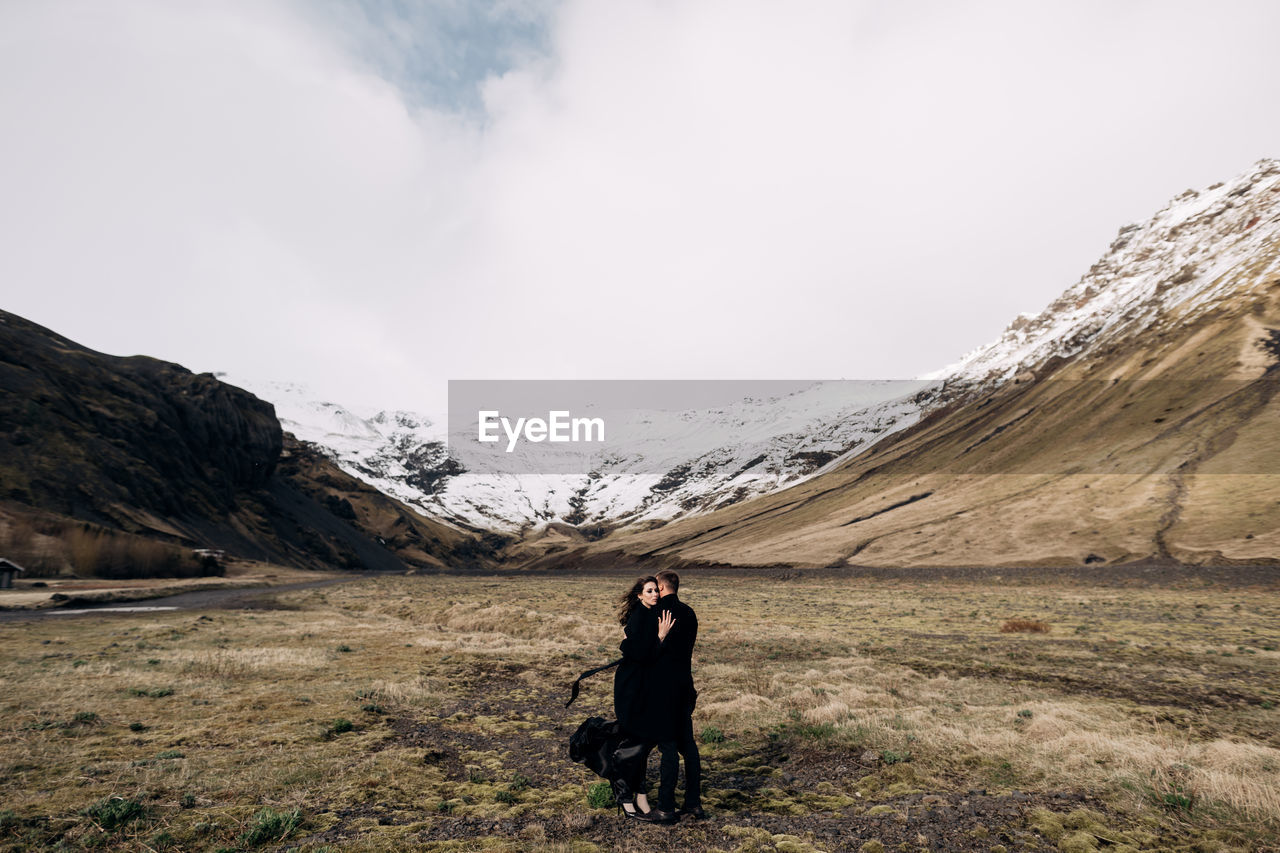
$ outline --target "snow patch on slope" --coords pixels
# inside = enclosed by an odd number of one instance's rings
[[[404,412],[357,413],[334,403],[320,402],[305,387],[291,383],[231,381],[274,403],[285,429],[320,448],[344,470],[427,514],[471,527],[517,531],[555,521],[583,524],[652,521],[710,510],[799,483],[837,465],[916,422],[933,407],[1039,369],[1052,358],[1072,358],[1104,344],[1167,323],[1189,321],[1247,287],[1280,275],[1280,162],[1265,159],[1233,182],[1179,195],[1146,224],[1124,226],[1101,260],[1041,313],[1018,315],[1000,338],[907,388],[867,395],[867,383],[815,383],[792,394],[766,399],[749,398],[715,408],[640,412],[609,427],[624,439],[622,446],[588,459],[581,474],[472,474],[447,454],[447,419]]]
[[[1053,357],[1074,357],[1092,346],[1139,332],[1177,315],[1184,322],[1208,311],[1227,297],[1280,270],[1277,248],[1280,220],[1280,161],[1264,159],[1236,180],[1201,191],[1186,190],[1145,224],[1124,226],[1104,256],[1079,281],[1038,315],[1020,314],[999,339],[966,355],[958,362],[922,378],[964,383],[993,383],[1008,380],[1023,371],[1036,369]]]
[[[284,429],[319,447],[345,471],[428,515],[465,525],[512,532],[558,520],[576,524],[629,522],[668,519],[725,505],[800,482],[860,452],[887,435],[914,424],[936,383],[900,383],[818,382],[778,398],[746,398],[724,406],[676,411],[637,409],[610,423],[610,451],[587,455],[578,474],[519,473],[522,450],[512,454],[513,473],[471,473],[447,452],[447,422],[406,412],[357,413],[336,403],[317,401],[309,389],[296,383],[266,382],[222,377],[274,403]]]

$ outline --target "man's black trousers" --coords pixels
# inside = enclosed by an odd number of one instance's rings
[[[690,810],[701,806],[701,773],[700,756],[693,732],[692,718],[686,717],[676,739],[657,743],[661,754],[657,808],[664,811],[675,811],[674,801],[680,758],[683,757],[685,769],[685,786],[684,809]]]

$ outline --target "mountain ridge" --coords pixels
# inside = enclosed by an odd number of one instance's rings
[[[143,356],[119,357],[96,352],[16,315],[0,311],[0,522],[31,509],[60,518],[191,547],[216,548],[248,559],[264,559],[307,568],[361,568],[402,571],[411,566],[437,568],[470,537],[408,511],[397,512],[388,498],[348,476],[282,431],[271,404],[208,374],[194,374],[179,365]]]
[[[1208,199],[1186,194],[1142,228],[1125,228],[1105,259],[1040,315],[1016,321],[1000,340],[973,353],[950,371],[939,405],[916,423],[838,469],[735,510],[674,522],[667,530],[620,533],[582,548],[576,557],[796,566],[1068,566],[1146,563],[1191,565],[1280,564],[1280,409],[1276,399],[1280,345],[1280,168],[1265,160],[1237,181],[1222,185]],[[1120,311],[1098,309],[1116,294],[1128,294]]]
[[[1188,188],[1146,222],[1123,226],[1101,259],[1076,283],[1037,314],[1020,314],[997,340],[971,351],[959,361],[926,377],[966,381],[1007,381],[1019,370],[1033,369],[1051,357],[1076,355],[1092,342],[1132,332],[1136,325],[1147,326],[1176,310],[1192,320],[1248,280],[1232,274],[1254,254],[1265,266],[1249,272],[1258,279],[1280,274],[1280,261],[1276,253],[1276,233],[1280,226],[1280,160],[1262,159],[1232,181],[1215,184],[1203,192]],[[1215,256],[1205,257],[1211,247]]]
[[[324,451],[348,472],[393,493],[421,510],[473,530],[495,527],[527,539],[530,550],[600,546],[600,534],[616,529],[659,528],[799,487],[861,457],[888,453],[909,434],[932,429],[941,421],[1005,404],[996,402],[1039,381],[1190,379],[1203,382],[1254,382],[1273,369],[1280,333],[1270,308],[1242,312],[1232,303],[1267,298],[1265,291],[1280,275],[1280,160],[1259,161],[1234,180],[1179,194],[1146,222],[1124,226],[1098,262],[1040,313],[1019,315],[1000,337],[925,378],[908,396],[875,407],[837,409],[817,405],[805,436],[778,430],[766,445],[744,453],[739,445],[714,448],[678,461],[617,497],[601,486],[604,475],[532,489],[516,478],[467,486],[465,471],[446,469],[445,429],[437,425],[429,435],[400,434],[384,443],[379,471],[331,445]],[[1210,334],[1211,314],[1225,310],[1236,318],[1228,330],[1237,347],[1230,365],[1223,353],[1216,374],[1183,365],[1180,357],[1143,356],[1109,361],[1106,356],[1136,336],[1148,339],[1150,350],[1165,352],[1172,340],[1190,348]],[[1040,423],[1038,414],[1024,411],[978,435],[959,449],[966,458],[1002,434],[1015,435],[1019,423]],[[1162,535],[1152,536],[1153,551],[1139,542],[1131,549],[1111,548],[1105,560],[1176,558]],[[390,465],[415,456],[414,476],[430,490],[416,489],[405,475],[388,475]],[[884,517],[887,510],[868,505],[859,512],[870,519]],[[548,529],[567,521],[591,534],[575,538],[571,528]],[[922,488],[890,499],[899,502],[926,490],[937,504],[936,491]],[[325,447],[324,437],[304,428],[299,433]],[[765,410],[735,412],[744,424]],[[1088,556],[1063,553],[1056,558],[1071,563]],[[1183,335],[1189,326],[1203,327],[1199,337]],[[850,550],[837,559],[850,560],[867,552]],[[1091,394],[1079,393],[1080,403],[1088,406]],[[755,474],[772,468],[774,479]]]

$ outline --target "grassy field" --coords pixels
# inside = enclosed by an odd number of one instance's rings
[[[702,742],[709,820],[662,828],[622,821],[592,786],[600,780],[566,758],[568,735],[588,715],[612,716],[609,674],[586,681],[579,703],[566,711],[567,683],[580,671],[613,659],[621,633],[609,617],[627,576],[386,577],[281,594],[265,609],[60,617],[0,625],[0,850],[52,849],[189,850],[651,850],[1280,850],[1280,602],[1275,574],[1261,571],[1230,582],[1093,582],[1048,574],[908,579],[805,573],[689,573],[683,594],[702,620],[694,672],[701,693],[694,721]]]

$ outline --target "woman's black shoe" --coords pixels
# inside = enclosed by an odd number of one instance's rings
[[[622,816],[632,819],[645,819],[646,813],[639,811],[634,802],[624,803],[618,801],[617,806]],[[623,806],[631,805],[633,810],[628,810]]]

